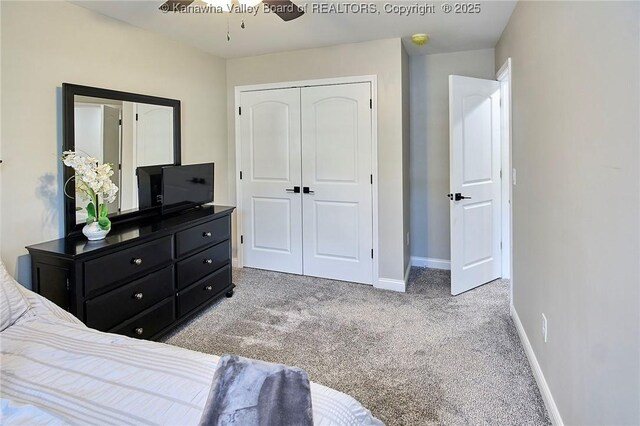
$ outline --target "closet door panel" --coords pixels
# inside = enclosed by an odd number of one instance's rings
[[[242,174],[242,208],[241,216],[243,239],[242,250],[244,266],[292,273],[302,274],[302,226],[301,193],[293,191],[295,186],[299,187],[301,180],[300,89],[295,88],[241,93],[240,133]]]
[[[308,275],[372,284],[372,187],[371,183],[372,157],[372,124],[370,104],[371,92],[370,83],[359,83],[330,86],[306,87],[302,89],[302,186],[308,188],[308,192],[303,191],[303,272]]]

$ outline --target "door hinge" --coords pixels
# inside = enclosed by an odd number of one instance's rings
[[[241,107],[237,108],[239,109],[239,115],[243,114],[242,113],[241,110],[242,112]]]
[[[139,116],[137,112],[135,115],[135,120],[138,121]]]
[[[374,251],[375,250],[371,249],[371,257],[373,260],[374,256]]]
[[[502,170],[500,170],[500,177],[502,180]]]
[[[373,106],[373,102],[371,97],[370,99],[370,108],[371,110]]]
[[[240,180],[244,179],[243,178],[243,173],[244,172],[240,171]]]
[[[373,176],[371,173],[370,178],[370,183],[373,184]]]
[[[243,235],[241,235],[240,239],[240,243],[243,244]]]
[[[500,243],[500,248],[502,251],[502,240]]]
[[[123,120],[119,119],[119,123],[117,123],[121,126],[122,125],[122,121]]]
[[[68,277],[66,280],[66,289],[67,291],[70,290],[70,281]]]

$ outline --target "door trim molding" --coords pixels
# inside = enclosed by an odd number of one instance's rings
[[[512,65],[511,57],[507,59],[496,75],[496,80],[500,83],[501,109],[501,164],[502,174],[501,205],[502,251],[501,255],[502,269],[502,278],[511,279],[512,277],[513,254],[512,249],[513,244],[512,217],[512,121],[512,92],[511,75]]]
[[[386,288],[380,281],[385,281],[387,285],[398,287],[397,283],[389,284],[394,280],[380,279],[379,274],[379,240],[378,211],[379,207],[378,200],[378,104],[377,75],[355,76],[305,80],[238,86],[234,87],[234,116],[236,167],[234,172],[236,185],[236,230],[235,234],[237,250],[237,267],[244,268],[243,257],[243,248],[238,244],[241,235],[243,235],[241,214],[243,214],[242,203],[242,182],[239,175],[242,166],[241,161],[240,124],[239,115],[240,99],[241,93],[245,92],[271,90],[291,88],[300,88],[308,86],[323,86],[360,83],[371,83],[372,110],[371,123],[372,149],[371,168],[373,176],[372,195],[373,247],[374,252],[373,261],[373,278],[372,283],[373,287]],[[405,283],[401,280],[396,280],[402,284],[403,289],[398,291],[404,291]]]

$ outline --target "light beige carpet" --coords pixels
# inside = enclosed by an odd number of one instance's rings
[[[363,285],[249,269],[233,271],[237,287],[233,299],[223,299],[165,338],[166,343],[213,354],[233,354],[297,366],[307,370],[312,380],[352,395],[388,425],[544,425],[550,423],[513,323],[509,315],[508,282],[497,281],[455,297],[449,295],[450,278],[447,271],[413,268],[407,294],[379,290]]]

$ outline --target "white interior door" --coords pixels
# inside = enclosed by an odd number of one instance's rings
[[[120,115],[121,109],[103,105],[103,119],[102,134],[103,162],[113,164],[114,175],[110,178],[120,189],[121,185],[121,161],[120,159],[121,149]],[[108,205],[110,212],[116,212],[120,211],[120,206],[121,196],[117,196],[114,202]]]
[[[451,270],[451,294],[456,295],[498,278],[501,274],[501,190],[500,107],[500,84],[496,81],[457,76],[450,76],[449,82],[450,120],[450,170]]]
[[[174,160],[173,143],[173,109],[166,106],[136,103],[136,118],[137,122],[136,131],[136,156],[135,167],[155,165],[173,164]]]
[[[306,87],[302,89],[302,138],[303,232],[303,269],[305,275],[316,276],[363,283],[372,284],[372,187],[371,183],[372,159],[372,112],[370,107],[371,91],[370,82],[329,86]]]
[[[301,186],[300,93],[300,89],[294,88],[241,93],[240,103],[241,107],[239,136],[241,145],[242,197],[242,209],[241,216],[243,237],[242,248],[244,266],[298,274],[302,274],[302,225],[301,194],[293,189]]]

